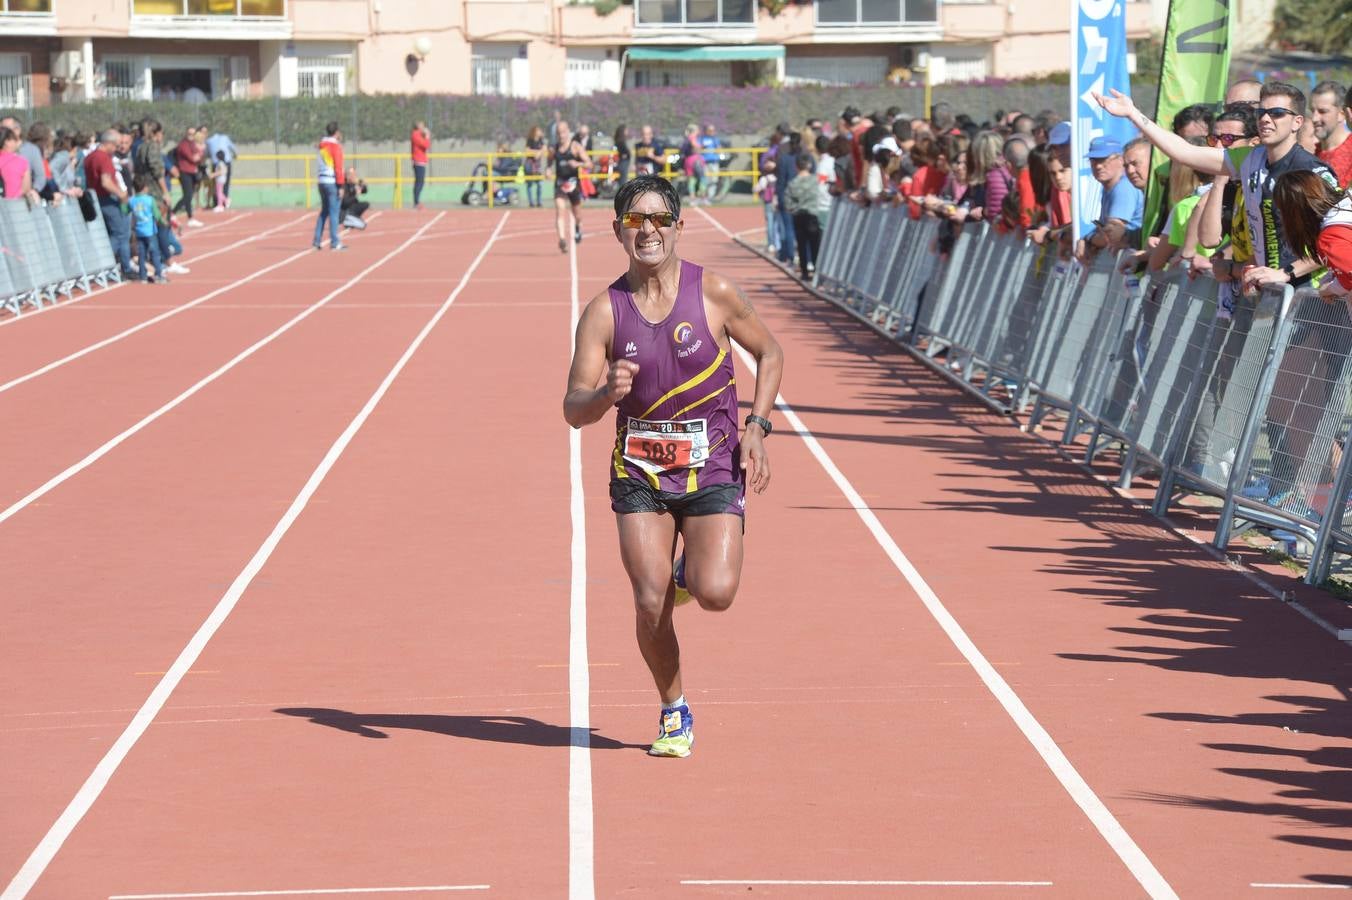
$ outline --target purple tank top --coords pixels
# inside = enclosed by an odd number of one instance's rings
[[[642,478],[657,490],[686,494],[707,486],[741,482],[735,375],[731,357],[711,332],[707,321],[702,290],[702,267],[682,260],[677,298],[668,316],[660,323],[649,323],[640,312],[623,275],[608,288],[614,322],[612,356],[639,364],[632,391],[617,404],[617,437],[611,460],[611,478]]]

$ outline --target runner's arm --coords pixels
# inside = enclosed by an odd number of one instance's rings
[[[609,297],[606,293],[597,296],[588,304],[579,321],[575,338],[575,350],[568,378],[567,389],[563,404],[564,419],[576,429],[600,420],[623,395],[615,396],[619,389],[628,394],[627,385],[632,384],[632,376],[639,366],[626,360],[608,366],[608,348],[613,330],[613,321],[609,306]]]
[[[721,275],[706,273],[704,277],[704,295],[721,314],[727,335],[751,354],[756,360],[756,384],[752,408],[753,415],[769,419],[779,390],[783,367],[783,355],[781,347],[769,331],[740,287]],[[764,492],[770,480],[770,469],[764,445],[765,434],[759,425],[753,423],[745,427],[741,448],[741,467],[746,470],[748,486],[756,493]]]
[[[1169,157],[1200,172],[1216,175],[1224,174],[1226,170],[1226,155],[1224,149],[1196,146],[1181,137],[1153,122],[1138,109],[1130,97],[1115,90],[1110,90],[1111,98],[1096,93],[1092,94],[1098,103],[1109,113],[1120,118],[1126,118],[1153,144]]]

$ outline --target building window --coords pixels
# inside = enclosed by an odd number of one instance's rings
[[[103,75],[103,96],[107,98],[134,100],[143,98],[142,84],[144,67],[131,57],[110,57],[104,57],[102,65]]]
[[[882,84],[888,72],[889,59],[885,56],[796,57],[791,55],[786,58],[785,84],[790,85],[813,84],[839,86],[847,86],[859,84]]]
[[[29,109],[32,104],[30,76],[30,58],[28,54],[15,54],[0,54],[0,108]]]
[[[472,85],[473,93],[479,95],[495,95],[506,96],[511,94],[510,60],[503,58],[473,56],[471,61],[472,69]]]
[[[239,18],[243,17],[272,18],[284,18],[286,14],[285,0],[133,0],[133,16],[179,16],[199,18],[221,17]],[[33,2],[33,0],[21,0],[21,2]]]
[[[706,27],[754,25],[754,0],[636,0],[636,26],[695,26]]]
[[[11,14],[39,14],[50,15],[53,11],[53,5],[52,0],[0,0],[0,12]]]
[[[351,58],[343,56],[303,57],[297,57],[298,95],[304,97],[319,97],[342,96],[346,95],[347,73]]]
[[[815,0],[817,24],[823,26],[857,26],[911,24],[936,24],[938,17],[937,0]]]

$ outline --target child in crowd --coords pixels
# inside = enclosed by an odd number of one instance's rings
[[[150,283],[165,283],[165,279],[157,234],[159,222],[159,212],[157,200],[150,192],[150,186],[145,175],[139,174],[133,177],[134,194],[128,202],[132,216],[134,234],[138,252],[138,273],[140,280]],[[147,260],[154,265],[154,280],[147,279]]]
[[[766,222],[766,239],[767,249],[773,253],[777,252],[780,241],[779,230],[780,225],[777,211],[775,159],[763,159],[761,165],[761,174],[755,186],[755,193],[762,203]]]
[[[229,171],[225,158],[225,150],[218,150],[212,163],[211,177],[214,184],[215,198],[214,212],[219,213],[223,212],[228,208],[229,200],[225,193],[225,186]]]

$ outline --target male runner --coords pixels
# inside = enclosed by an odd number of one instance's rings
[[[622,560],[633,587],[638,647],[654,679],[661,702],[658,737],[648,751],[655,756],[686,757],[693,744],[693,717],[683,695],[678,643],[672,617],[675,604],[694,598],[705,610],[722,611],[731,605],[740,581],[746,487],[762,493],[771,479],[764,442],[783,367],[782,351],[737,285],[677,256],[677,242],[683,228],[678,195],[669,180],[650,174],[628,181],[615,196],[614,233],[628,256],[628,271],[589,302],[579,321],[563,416],[573,428],[596,422],[617,406],[615,445],[609,460],[611,506],[616,515]],[[752,411],[739,441],[738,412],[731,343],[734,339],[758,361]],[[682,556],[673,564],[678,533],[683,541]]]

